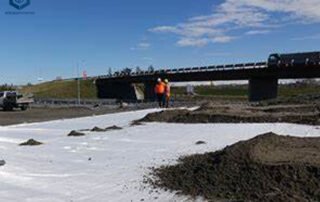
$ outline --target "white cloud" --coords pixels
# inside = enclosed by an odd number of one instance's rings
[[[248,31],[244,34],[249,35],[253,35],[266,34],[270,33],[270,30],[252,30]]]
[[[316,35],[312,35],[299,37],[292,38],[291,40],[297,41],[312,40],[320,39],[320,34],[314,34]]]
[[[150,47],[151,45],[148,43],[142,42],[144,43],[139,43],[138,46],[139,48],[146,49]]]
[[[208,44],[209,42],[209,40],[205,38],[201,38],[197,39],[193,38],[184,38],[180,39],[177,43],[177,45],[182,47],[189,46],[194,46],[201,47]]]
[[[231,41],[237,37],[223,36],[217,36],[211,39],[213,40],[210,40],[214,43],[226,43]]]
[[[196,16],[174,26],[161,26],[150,29],[149,31],[157,33],[170,33],[178,36],[177,46],[204,46],[210,43],[226,43],[231,41],[236,38],[232,33],[237,33],[237,37],[241,37],[241,35],[250,35],[267,34],[270,32],[270,28],[277,28],[286,24],[299,23],[320,23],[320,0],[225,0],[224,2],[214,8],[211,14],[199,16]]]
[[[131,50],[146,50],[150,48],[151,46],[151,44],[146,42],[142,42],[136,45],[136,46],[131,48]]]

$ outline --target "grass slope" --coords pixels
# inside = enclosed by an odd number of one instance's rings
[[[76,98],[77,96],[77,81],[50,81],[52,82],[47,82],[35,85],[27,86],[22,89],[21,92],[26,94],[31,93],[37,98]],[[90,99],[97,98],[97,91],[95,85],[92,80],[85,80],[80,82],[81,94],[81,98],[86,98]]]

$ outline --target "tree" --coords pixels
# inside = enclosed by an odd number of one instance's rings
[[[110,66],[108,69],[108,76],[112,76],[112,68]]]
[[[124,68],[121,72],[125,74],[126,75],[130,75],[132,71],[130,68],[126,67],[127,68]]]
[[[136,66],[135,71],[136,73],[140,73],[142,71],[140,67],[138,66]]]
[[[154,68],[151,64],[148,68],[149,73],[150,72],[153,72],[154,70]]]
[[[11,84],[12,85],[4,84],[0,86],[0,91],[11,91],[15,90],[15,87]]]

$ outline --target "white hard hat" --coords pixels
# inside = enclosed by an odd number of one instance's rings
[[[157,82],[161,82],[161,78],[159,78],[158,77]]]

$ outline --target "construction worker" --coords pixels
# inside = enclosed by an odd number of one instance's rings
[[[170,85],[168,79],[166,79],[164,80],[165,86],[165,107],[168,108],[169,106],[170,98],[171,94],[171,90]]]
[[[161,108],[165,106],[164,104],[165,102],[165,85],[162,81],[161,78],[158,78],[157,81],[157,83],[154,90],[156,95],[159,106]]]

